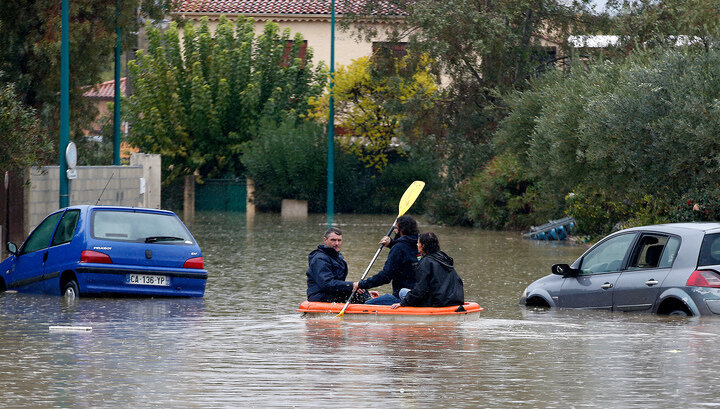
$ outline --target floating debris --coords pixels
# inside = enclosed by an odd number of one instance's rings
[[[565,240],[570,232],[575,226],[574,218],[568,217],[556,220],[551,220],[547,223],[539,226],[532,226],[529,232],[523,233],[523,238],[530,238],[536,240]]]
[[[49,329],[50,332],[88,332],[92,331],[92,327],[86,326],[50,326]]]

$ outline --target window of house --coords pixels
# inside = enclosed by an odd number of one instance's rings
[[[541,47],[532,51],[531,60],[537,68],[538,73],[545,72],[551,67],[555,67],[557,60],[557,47]]]
[[[398,66],[398,62],[407,55],[407,43],[403,42],[373,42],[372,48],[373,48],[372,60],[376,69],[380,72],[384,72],[390,74],[397,72]]]
[[[372,53],[374,58],[383,58],[390,59],[388,58],[401,59],[407,55],[407,42],[372,42]]]
[[[296,55],[292,55],[295,41],[294,40],[290,40],[286,42],[281,63],[282,66],[287,66],[291,63],[291,58],[300,58],[304,64],[306,62],[307,46],[307,40],[303,40]]]

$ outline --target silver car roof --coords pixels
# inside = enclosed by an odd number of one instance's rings
[[[673,223],[650,225],[630,228],[621,231],[625,232],[636,231],[640,230],[645,231],[651,230],[653,231],[670,233],[682,236],[686,234],[709,233],[720,233],[720,223],[716,222],[688,222],[684,223]]]

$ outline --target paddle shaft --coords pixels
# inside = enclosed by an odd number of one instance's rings
[[[392,233],[396,226],[397,221],[413,204],[425,185],[425,182],[421,181],[414,181],[407,189],[401,199],[398,208],[399,212],[387,235],[388,236]],[[360,280],[363,280],[369,271],[384,246],[381,244],[372,260],[365,271]],[[356,291],[353,290],[345,305],[341,311],[337,316],[342,317]]]
[[[380,244],[380,245],[374,256],[358,282],[364,279],[370,270],[372,266],[378,257],[384,245]],[[346,303],[341,311],[338,315],[342,316],[349,305],[356,291],[354,289],[351,294]],[[388,236],[392,233],[395,228],[395,224],[397,223],[397,218],[396,218],[387,235]]]
[[[380,244],[380,245],[374,256],[360,279],[361,280],[363,280],[366,276],[374,263],[375,262],[384,246],[384,245]],[[385,236],[390,236],[395,228],[395,225],[397,221],[397,219],[396,219],[390,229],[387,235]]]

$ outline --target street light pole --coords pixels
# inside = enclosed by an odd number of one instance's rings
[[[117,0],[116,5],[116,34],[115,59],[114,88],[114,120],[113,143],[113,148],[114,152],[113,157],[113,165],[117,166],[121,165],[120,153],[121,135],[121,99],[120,86],[121,64],[121,32],[120,21],[121,5],[120,0]]]
[[[327,224],[329,228],[334,222],[334,98],[333,94],[334,82],[334,64],[335,28],[335,0],[331,0],[331,36],[330,59],[330,75],[329,98],[328,144],[328,156],[327,179]]]
[[[59,208],[67,207],[69,203],[67,171],[66,152],[69,141],[69,9],[68,0],[62,0],[61,21],[61,110],[60,133],[59,156]]]

